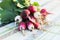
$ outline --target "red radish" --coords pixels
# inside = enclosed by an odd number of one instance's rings
[[[45,16],[49,13],[45,10],[47,9],[41,9],[40,13],[43,13],[41,14]]]
[[[28,15],[30,14],[30,11],[28,9],[24,9],[26,10],[22,11]]]
[[[33,30],[34,28],[34,27],[33,23],[29,21],[28,23],[27,21],[27,26],[29,30]]]
[[[30,12],[28,9],[26,9],[21,13],[21,17],[24,19],[28,18],[27,17],[28,14],[29,16]]]
[[[36,19],[32,16],[28,16],[28,18],[32,23],[36,23]]]
[[[40,29],[41,29],[41,27],[39,23],[38,23],[34,17],[30,16],[28,17],[30,21],[34,24],[35,28]]]
[[[29,9],[31,13],[33,13],[37,11],[37,7],[35,6],[29,6],[28,9]]]
[[[24,22],[20,22],[19,26],[18,27],[19,32],[21,30],[25,30],[26,28],[26,24]]]
[[[42,10],[39,12],[44,13],[46,12],[46,9],[40,9]]]
[[[41,25],[37,22],[34,24],[35,28],[40,29],[41,29]]]

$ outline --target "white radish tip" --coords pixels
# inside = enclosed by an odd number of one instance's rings
[[[39,18],[41,15],[41,13],[39,12],[35,12],[34,15],[35,18]]]
[[[15,17],[15,23],[16,21],[21,22],[22,20],[21,15],[20,17],[19,15]]]

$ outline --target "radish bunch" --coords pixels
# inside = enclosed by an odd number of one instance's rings
[[[26,30],[24,29],[32,30],[36,28],[37,29],[41,29],[42,26],[40,25],[44,25],[44,21],[45,21],[47,15],[50,14],[45,10],[47,9],[42,9],[39,11],[38,11],[36,6],[31,5],[26,9],[24,9],[21,13],[19,17],[18,15],[15,19],[16,24],[18,22],[19,22],[18,25],[18,30]]]

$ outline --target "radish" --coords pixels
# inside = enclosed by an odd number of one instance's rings
[[[41,26],[37,21],[34,25],[36,29],[41,29]]]
[[[19,15],[18,14],[15,18],[15,23],[16,25],[20,23],[22,20],[21,16]]]
[[[49,13],[45,10],[47,9],[41,9],[40,13],[43,13],[41,14],[45,16]]]
[[[35,12],[34,15],[35,18],[40,18],[41,17],[41,13],[39,12]]]
[[[20,22],[19,27],[18,25],[18,30],[22,32],[23,35],[25,35],[26,24],[24,22]]]
[[[42,21],[42,14],[40,12],[36,12],[35,11],[34,16],[36,19],[38,23],[43,24]]]
[[[22,11],[28,15],[30,14],[30,11],[28,9],[24,9],[26,10]]]
[[[28,10],[32,13],[36,12],[37,11],[37,7],[36,6],[32,6],[32,5],[28,7]]]
[[[21,30],[25,30],[26,28],[26,24],[24,22],[20,22],[19,26],[18,27],[19,32]]]
[[[40,11],[42,14],[42,18],[41,16],[43,24],[48,24],[47,20],[46,19],[48,18],[46,17],[50,15],[47,15],[52,13],[49,13],[45,10],[47,9],[43,9]],[[50,19],[49,18],[49,20],[50,20]]]
[[[33,23],[29,21],[28,23],[27,21],[27,26],[29,30],[33,31],[34,27]]]
[[[24,19],[28,18],[27,17],[30,13],[31,12],[27,9],[26,8],[23,12],[22,10],[21,17]]]
[[[31,16],[28,16],[29,20],[34,24],[35,28],[40,29],[41,29],[41,25],[37,22],[35,18]]]
[[[32,16],[28,16],[28,18],[32,23],[36,23],[36,19]]]

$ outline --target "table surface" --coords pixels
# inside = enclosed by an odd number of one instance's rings
[[[50,17],[51,20],[52,20],[53,23],[50,24],[51,24],[45,27],[46,30],[48,31],[42,31],[42,30],[34,30],[35,35],[34,36],[32,32],[28,31],[27,30],[25,31],[26,32],[26,35],[24,37],[20,31],[17,31],[17,29],[16,29],[17,27],[16,28],[14,23],[11,23],[3,27],[0,28],[0,40],[60,40],[60,24],[59,23],[60,23],[60,11],[59,10],[60,10],[60,1],[59,0],[53,0],[53,1],[51,0],[51,2],[45,1],[43,2],[43,1],[40,2],[42,4],[42,7],[41,8],[46,8],[49,11],[53,13],[53,16]],[[46,5],[45,3],[47,3]],[[50,1],[50,0],[49,0]],[[44,5],[44,6],[43,6]]]

